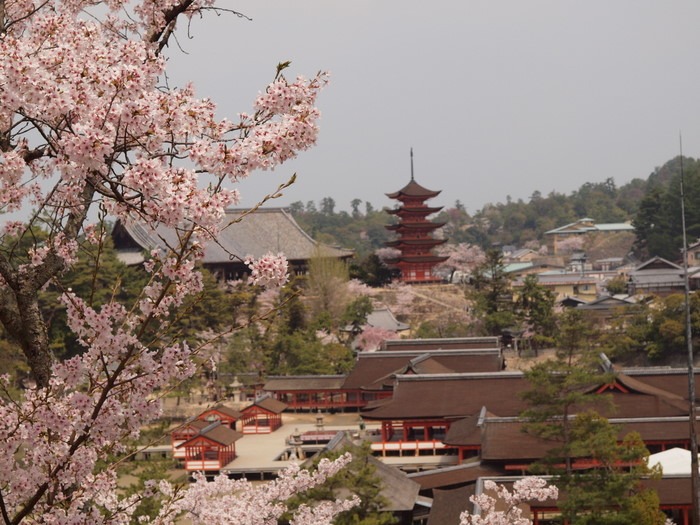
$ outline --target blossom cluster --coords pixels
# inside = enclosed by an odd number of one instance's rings
[[[523,515],[522,503],[537,501],[557,500],[558,490],[556,486],[548,484],[546,480],[538,477],[530,476],[517,480],[513,485],[512,492],[502,485],[497,484],[491,480],[485,480],[484,485],[484,492],[470,497],[470,501],[477,507],[475,514],[471,514],[467,512],[462,513],[460,517],[460,525],[528,525],[533,522]],[[497,506],[506,510],[496,510]]]
[[[327,80],[324,74],[309,80],[299,77],[292,83],[280,74],[255,102],[253,115],[241,114],[239,123],[215,119],[216,105],[209,99],[198,99],[191,84],[180,89],[164,89],[158,85],[167,65],[154,43],[146,39],[121,38],[112,25],[77,17],[78,10],[97,2],[52,0],[45,3],[32,14],[30,26],[12,25],[0,43],[0,104],[0,127],[5,119],[16,128],[34,128],[39,139],[30,144],[25,137],[18,137],[12,149],[0,152],[0,208],[9,211],[28,206],[41,207],[59,219],[84,211],[99,194],[105,210],[119,219],[178,227],[189,220],[199,235],[209,239],[220,229],[225,207],[238,202],[238,191],[223,186],[225,178],[235,181],[258,169],[270,169],[316,143],[319,112],[315,106],[316,96]],[[144,29],[160,22],[167,10],[186,3],[185,16],[213,3],[209,0],[191,3],[180,0],[144,0],[133,8]],[[126,9],[129,2],[112,0],[105,5],[109,10]],[[46,178],[56,185],[44,193],[36,181]],[[209,184],[201,184],[204,176],[210,178]]]
[[[347,465],[351,460],[351,456],[347,453],[334,461],[322,459],[314,472],[307,471],[294,464],[282,471],[276,480],[257,487],[244,479],[233,480],[223,475],[218,476],[213,482],[209,482],[201,475],[196,475],[194,485],[180,498],[175,500],[161,511],[161,516],[165,516],[174,511],[177,515],[184,513],[198,523],[210,525],[274,525],[288,509],[286,502],[294,495],[308,490],[322,483]],[[290,523],[294,525],[323,525],[331,523],[335,515],[359,504],[357,497],[332,501],[326,501],[319,505],[299,507]]]
[[[271,169],[313,145],[318,134],[316,97],[327,81],[325,74],[288,81],[281,73],[235,121],[217,118],[215,102],[197,97],[193,85],[175,88],[164,85],[167,62],[162,53],[179,17],[189,17],[215,7],[214,0],[16,0],[5,2],[0,43],[0,212],[28,209],[37,210],[30,220],[8,222],[0,234],[0,307],[6,330],[20,342],[38,385],[18,395],[7,378],[0,378],[0,501],[5,521],[17,523],[88,524],[129,524],[141,494],[126,498],[118,492],[114,464],[99,463],[126,453],[125,442],[139,437],[140,429],[160,415],[159,397],[194,373],[200,356],[195,348],[163,336],[187,298],[202,291],[202,278],[197,268],[206,244],[219,233],[226,206],[239,202],[238,190],[229,186],[257,169]],[[134,304],[120,304],[117,285],[113,297],[97,307],[92,295],[63,288],[60,280],[83,248],[99,255],[109,217],[154,231],[163,226],[176,233],[163,252],[154,252],[144,266],[149,280]],[[265,490],[220,481],[216,484],[195,483],[190,490],[161,486],[165,510],[153,523],[172,523],[183,513],[207,523],[268,523],[284,505],[284,498],[326,478],[324,472],[342,467],[342,461],[335,466],[323,465],[321,475],[293,471]],[[52,362],[48,331],[39,307],[39,292],[49,285],[61,294],[56,310],[62,312],[83,352],[62,362]],[[255,283],[276,286],[287,281],[287,260],[269,253],[257,261],[247,259]],[[299,510],[298,523],[329,523],[332,515],[354,503],[352,499]],[[202,508],[216,486],[229,491],[220,521],[206,521]],[[99,208],[99,223],[87,224],[93,208]]]
[[[246,257],[244,262],[251,270],[251,280],[253,284],[265,286],[281,286],[287,282],[288,278],[288,262],[284,254],[280,253],[275,256],[271,252],[256,260],[251,256]]]

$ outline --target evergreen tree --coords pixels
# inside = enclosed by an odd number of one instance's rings
[[[516,320],[514,303],[510,287],[510,277],[505,271],[502,254],[500,250],[492,248],[485,253],[485,261],[474,270],[471,285],[467,290],[467,298],[473,302],[475,315],[482,325],[482,331],[489,335],[501,335],[503,330],[513,326]]]
[[[674,261],[680,259],[682,252],[682,229],[680,209],[681,186],[681,174],[684,181],[685,205],[687,231],[689,239],[700,238],[700,161],[683,157],[681,173],[681,157],[676,157],[650,176],[647,192],[641,202],[633,222],[636,235],[635,252],[642,258],[658,256]]]
[[[590,331],[578,311],[567,311],[560,322],[558,348],[554,358],[533,365],[524,375],[532,387],[522,395],[529,407],[521,415],[525,421],[524,431],[550,442],[554,444],[541,464],[546,468],[563,461],[566,474],[571,474],[574,442],[572,435],[572,417],[584,407],[601,406],[609,404],[608,397],[595,393],[594,387],[610,382],[610,376],[603,372],[596,357],[589,351],[584,350],[584,345]]]
[[[529,275],[525,277],[516,303],[520,316],[527,325],[532,334],[533,342],[538,346],[551,345],[554,341],[554,334],[556,327],[556,320],[554,310],[556,295],[550,290],[539,284],[537,275]]]
[[[663,525],[666,517],[659,509],[658,495],[652,490],[643,488],[641,482],[643,478],[660,477],[661,472],[648,467],[646,461],[649,454],[638,433],[629,433],[618,443],[618,430],[605,418],[590,410],[576,416],[571,427],[572,453],[579,457],[587,458],[593,466],[588,469],[563,475],[555,483],[566,495],[560,502],[563,520],[570,525]]]

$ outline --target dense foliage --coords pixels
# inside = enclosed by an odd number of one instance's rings
[[[649,179],[647,192],[639,205],[639,209],[634,221],[637,239],[635,248],[640,257],[660,256],[672,261],[678,260],[682,254],[681,180],[683,179],[685,210],[688,242],[692,243],[700,237],[700,161],[688,158],[677,157],[655,171]]]

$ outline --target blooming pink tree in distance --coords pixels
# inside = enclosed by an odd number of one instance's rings
[[[556,500],[558,496],[558,490],[556,486],[548,484],[544,479],[536,477],[526,477],[518,480],[514,483],[512,492],[502,485],[497,484],[491,480],[484,481],[484,492],[469,498],[477,508],[474,514],[464,512],[460,517],[460,525],[528,525],[533,522],[527,517],[523,517],[523,509],[521,505],[528,502],[537,501]]]
[[[570,236],[556,242],[556,250],[558,254],[567,255],[572,253],[583,249],[585,245],[584,238],[582,235],[576,235],[574,236]]]
[[[481,264],[486,260],[484,251],[479,246],[467,243],[460,243],[458,244],[445,244],[441,245],[436,248],[436,254],[443,256],[448,256],[448,259],[437,266],[438,269],[447,269],[451,271],[456,271],[468,273]]]
[[[194,373],[198,350],[165,335],[170,321],[187,297],[202,290],[202,279],[195,267],[205,244],[218,235],[225,207],[239,201],[234,184],[254,171],[271,169],[314,144],[317,134],[316,95],[326,82],[325,75],[287,80],[280,65],[272,83],[255,99],[252,110],[231,120],[217,120],[213,101],[196,98],[192,85],[177,89],[165,86],[166,61],[163,54],[179,21],[217,9],[212,0],[0,0],[0,212],[35,210],[27,220],[6,223],[0,238],[0,320],[6,333],[22,348],[37,387],[16,395],[7,376],[0,377],[0,517],[2,523],[95,524],[128,523],[141,496],[119,497],[113,463],[126,454],[125,441],[138,437],[141,427],[159,416],[159,395]],[[96,308],[90,295],[82,296],[62,286],[61,280],[80,252],[88,253],[98,274],[109,220],[136,221],[150,229],[163,224],[178,234],[166,251],[154,251],[144,267],[150,279],[135,304],[121,304],[114,300]],[[188,491],[161,484],[152,488],[163,493],[164,508],[156,523],[172,523],[184,512],[197,523],[272,523],[284,509],[284,497],[316,484],[343,464],[324,464],[316,476],[292,472],[264,491],[221,480],[215,483],[196,482]],[[59,363],[53,358],[38,293],[47,287],[60,291],[69,325],[84,349],[81,355]],[[286,280],[284,259],[271,254],[260,261],[248,260],[256,281],[272,286]],[[301,508],[304,523],[324,523],[350,503],[330,502],[316,509]],[[219,515],[214,521],[203,511],[204,501],[212,496]],[[237,501],[221,498],[222,490]]]
[[[397,332],[385,329],[379,327],[367,326],[362,331],[356,338],[357,348],[362,351],[374,351],[380,348],[383,342],[389,340],[394,340],[400,338]]]

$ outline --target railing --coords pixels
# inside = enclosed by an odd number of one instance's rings
[[[392,452],[394,453],[398,451],[401,456],[403,452],[411,452],[415,455],[419,455],[421,451],[432,451],[434,456],[437,452],[452,447],[447,447],[443,442],[435,440],[429,441],[408,441],[386,442],[376,442],[371,444],[371,448],[373,452],[380,452],[383,457],[388,452]]]
[[[191,471],[216,471],[220,470],[221,466],[220,462],[218,460],[212,461],[190,460],[186,460],[185,463],[185,469]]]

